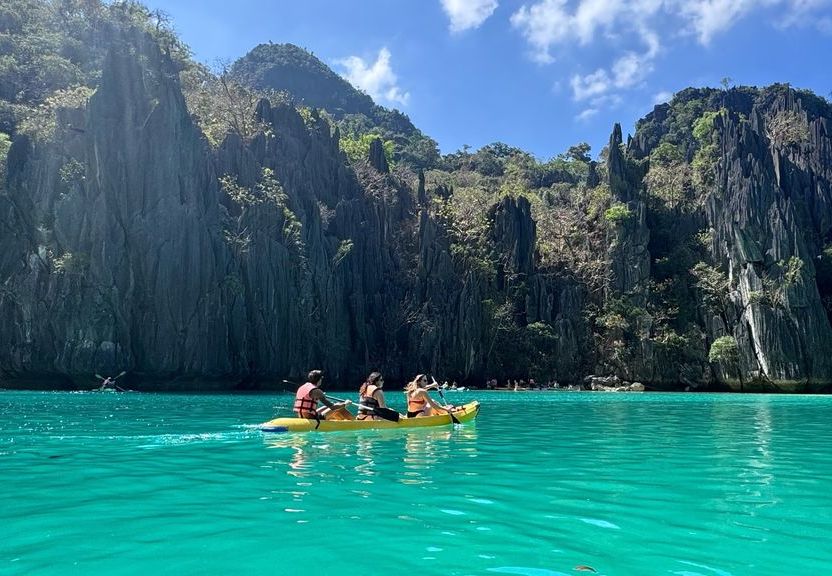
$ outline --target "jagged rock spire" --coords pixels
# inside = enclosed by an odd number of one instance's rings
[[[389,166],[386,159],[382,142],[380,138],[375,138],[370,142],[369,155],[369,162],[376,170],[382,173],[389,173]]]

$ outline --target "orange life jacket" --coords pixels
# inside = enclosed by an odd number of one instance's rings
[[[424,394],[423,394],[415,398],[413,398],[409,392],[407,398],[407,409],[409,413],[418,412],[422,412],[427,404],[427,400]]]
[[[311,398],[311,391],[318,387],[314,384],[307,382],[300,387],[297,391],[293,409],[301,418],[316,418],[317,401]]]

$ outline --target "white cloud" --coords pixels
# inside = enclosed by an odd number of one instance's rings
[[[638,25],[641,20],[653,14],[661,4],[660,0],[581,0],[574,11],[570,11],[566,0],[541,0],[529,6],[524,5],[511,16],[511,24],[520,31],[532,48],[532,59],[542,63],[549,63],[555,60],[551,50],[556,47],[575,43],[587,45],[594,41],[598,32],[602,31],[610,35],[622,28],[640,31],[644,28]]]
[[[780,28],[811,25],[819,30],[832,32],[832,18],[821,10],[832,5],[832,0],[530,0],[513,13],[510,24],[525,38],[534,60],[543,64],[554,62],[560,50],[574,52],[575,46],[594,48],[596,44],[606,44],[611,63],[587,74],[572,73],[570,83],[575,101],[591,100],[642,85],[654,69],[664,43],[674,41],[681,35],[694,36],[701,45],[707,45],[718,35],[727,31],[743,18],[764,10],[771,23]]]
[[[516,28],[520,29],[522,34],[533,48],[533,58],[539,62],[546,63],[554,61],[549,51],[552,45],[562,43],[569,39],[572,33],[568,15],[565,10],[566,0],[544,0],[529,7],[523,6],[511,16],[511,24]]]
[[[592,99],[590,103],[592,107],[600,109],[603,108],[616,108],[623,102],[623,98],[617,94],[606,94]]]
[[[631,88],[641,83],[653,68],[653,60],[658,52],[658,41],[650,45],[645,53],[640,54],[633,52],[628,52],[616,60],[611,67],[610,72],[602,68],[586,76],[574,75],[570,82],[573,92],[573,98],[578,101],[590,98],[597,98],[605,94],[613,88],[621,90]]]
[[[398,85],[398,79],[390,64],[392,53],[385,47],[379,51],[376,61],[369,65],[365,60],[357,56],[351,56],[337,62],[347,69],[343,75],[350,83],[364,91],[376,100],[381,100],[391,104],[407,105],[410,97],[409,93],[402,90]]]
[[[677,4],[681,15],[688,20],[688,25],[698,38],[701,44],[707,45],[715,35],[731,28],[740,19],[757,6],[768,4],[779,0],[685,0]]]
[[[450,28],[451,32],[456,33],[471,29],[476,29],[487,19],[491,16],[498,6],[497,0],[441,0],[443,9],[450,19]]]
[[[688,32],[694,34],[702,45],[708,45],[714,37],[729,30],[743,18],[757,11],[769,8],[774,9],[771,16],[776,19],[771,22],[780,29],[817,23],[819,12],[832,4],[831,0],[668,0],[668,13],[681,15]]]
[[[628,88],[636,85],[642,81],[653,69],[652,59],[653,55],[649,53],[641,54],[637,54],[633,52],[628,53],[616,60],[612,66],[612,72],[615,86],[619,88]]]
[[[522,5],[511,17],[511,24],[518,29],[532,48],[534,60],[546,63],[554,61],[552,49],[574,43],[587,45],[595,41],[600,33],[610,36],[617,36],[623,32],[635,32],[645,41],[651,36],[658,40],[657,30],[682,30],[696,36],[702,45],[707,45],[715,36],[732,28],[739,20],[753,12],[768,8],[776,8],[774,24],[783,27],[809,23],[817,24],[822,10],[832,5],[832,0],[579,0],[573,8],[567,0],[535,0],[529,4]],[[661,26],[651,26],[654,20],[661,19]]]
[[[653,104],[656,105],[665,103],[670,101],[673,97],[673,93],[669,91],[660,91],[653,96]]]
[[[831,0],[791,0],[792,8],[790,12],[786,14],[779,24],[778,28],[801,27],[814,27],[824,33],[829,33],[832,23],[832,19],[827,11],[824,15],[818,13],[823,8],[832,4]]]
[[[603,94],[610,89],[612,82],[607,72],[603,69],[599,69],[592,73],[584,76],[574,75],[570,82],[573,92],[573,96],[575,100],[582,100]]]
[[[610,30],[626,7],[626,3],[620,0],[583,0],[579,4],[575,13],[571,18],[575,34],[581,43],[585,45],[593,40],[597,29]]]
[[[586,121],[598,114],[599,110],[596,108],[588,108],[579,113],[575,118],[578,121]]]

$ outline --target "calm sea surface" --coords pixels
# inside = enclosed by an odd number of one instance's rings
[[[603,575],[736,575],[832,574],[832,397],[807,396],[489,392],[476,395],[484,405],[477,423],[452,429],[267,435],[252,426],[290,411],[288,395],[257,396],[0,392],[0,574],[175,575],[442,574],[575,575],[577,565],[590,566]],[[447,394],[457,403],[475,398],[474,392]]]

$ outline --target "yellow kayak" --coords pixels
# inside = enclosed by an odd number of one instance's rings
[[[323,420],[319,422],[313,419],[307,419],[290,417],[286,418],[276,418],[260,425],[260,429],[265,432],[303,432],[316,430],[321,432],[378,429],[390,429],[446,426],[452,424],[452,419],[448,414],[444,413],[431,416],[412,418],[402,418],[397,422],[386,420],[365,420],[343,419]],[[479,402],[475,401],[456,407],[451,411],[460,423],[471,421],[477,416],[480,406]]]

